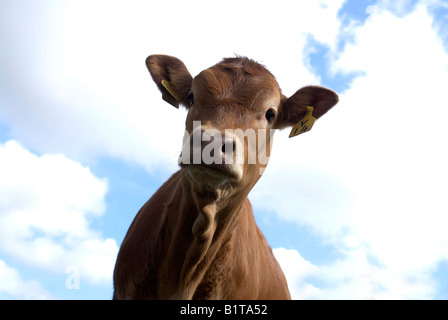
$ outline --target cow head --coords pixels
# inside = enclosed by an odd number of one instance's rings
[[[307,125],[324,114],[338,102],[338,97],[334,92],[324,88],[315,86],[304,87],[288,98],[283,95],[279,86],[273,75],[261,65],[249,59],[241,57],[225,59],[214,66],[201,72],[193,79],[184,64],[178,58],[162,55],[152,55],[147,58],[146,63],[153,79],[162,93],[162,98],[177,108],[182,104],[188,111],[186,122],[186,133],[179,161],[181,168],[185,170],[191,182],[203,189],[250,190],[260,177],[269,159],[273,130],[293,127],[291,136],[308,130]]]

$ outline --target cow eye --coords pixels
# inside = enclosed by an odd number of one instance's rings
[[[191,93],[188,98],[189,98],[190,105],[193,105],[194,103],[194,97],[193,93]]]
[[[265,116],[268,122],[271,122],[275,117],[275,110],[273,109],[268,109],[266,112]]]

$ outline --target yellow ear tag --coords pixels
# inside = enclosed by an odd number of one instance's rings
[[[161,83],[166,90],[179,102],[181,100],[177,94],[174,90],[170,82],[166,81],[167,80],[162,80]]]
[[[305,117],[293,127],[290,133],[289,138],[296,136],[311,130],[316,120],[316,118],[312,115],[314,108],[315,107],[309,106],[306,107],[307,111]]]

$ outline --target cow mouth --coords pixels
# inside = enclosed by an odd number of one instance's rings
[[[241,174],[239,170],[235,166],[221,165],[190,164],[186,165],[183,165],[180,167],[185,168],[191,178],[197,183],[205,185],[214,188],[218,188],[228,183],[232,183],[237,182],[241,179]]]

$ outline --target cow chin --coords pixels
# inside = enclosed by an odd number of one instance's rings
[[[215,189],[224,189],[230,187],[234,185],[240,181],[242,177],[242,171],[239,166],[219,165],[212,165],[194,164],[182,166],[187,172],[190,178],[197,184],[208,188]]]

